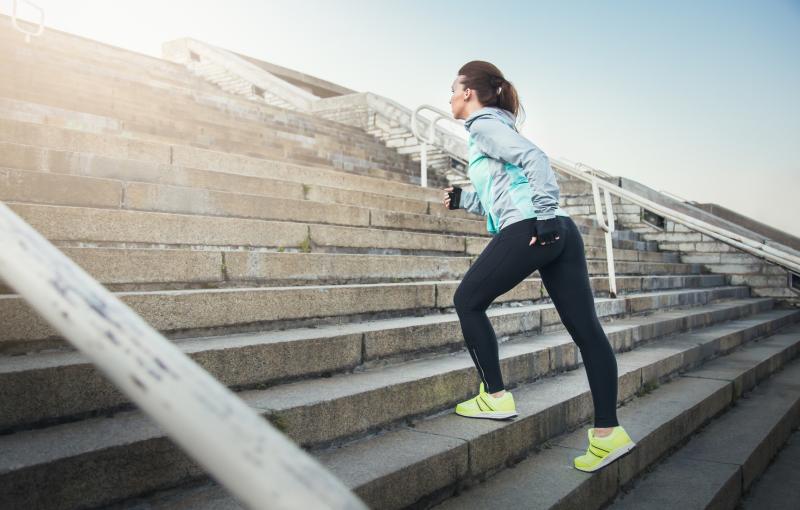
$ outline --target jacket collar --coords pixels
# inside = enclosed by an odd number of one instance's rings
[[[493,106],[486,106],[474,111],[465,121],[464,127],[469,133],[471,124],[478,118],[483,117],[492,117],[500,120],[516,130],[515,123],[515,116],[510,112],[501,108]]]

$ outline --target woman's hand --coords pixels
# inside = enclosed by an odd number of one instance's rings
[[[541,245],[549,245],[560,239],[558,228],[558,221],[557,217],[545,220],[541,220],[537,219],[534,226],[537,234],[531,238],[529,245],[534,245],[538,236],[542,239]]]
[[[443,203],[445,208],[449,209],[450,201],[450,197],[449,193],[444,193],[443,199]],[[442,190],[448,192],[452,192],[454,187],[450,186],[452,187],[445,188]]]
[[[446,192],[443,198],[443,203],[446,208],[451,209],[456,209],[460,208],[460,204],[461,188],[457,186],[451,186],[442,190]],[[452,205],[450,196],[451,192],[453,197],[452,200]]]

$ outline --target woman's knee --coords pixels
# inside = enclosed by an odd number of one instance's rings
[[[466,310],[467,303],[469,298],[469,294],[466,289],[462,280],[462,282],[457,288],[453,295],[453,302],[454,306],[457,311],[462,311]]]
[[[475,290],[464,280],[459,285],[453,295],[453,303],[457,312],[480,311],[486,309],[476,304],[479,300],[476,299]]]

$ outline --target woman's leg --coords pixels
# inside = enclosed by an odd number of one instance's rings
[[[552,246],[528,245],[532,235],[533,220],[523,220],[502,229],[489,243],[464,276],[454,295],[454,302],[466,344],[485,387],[487,393],[501,392],[504,388],[499,362],[498,345],[494,330],[486,314],[486,309],[496,298],[512,289],[537,268],[549,262],[558,256],[564,244],[558,240]]]
[[[542,281],[551,298],[564,325],[579,348],[587,375],[592,395],[594,408],[594,426],[600,428],[619,426],[616,414],[616,406],[618,382],[617,364],[614,352],[596,314],[594,299],[590,285],[583,241],[577,226],[570,217],[564,221],[565,232],[560,233],[565,243],[562,255],[539,269]]]

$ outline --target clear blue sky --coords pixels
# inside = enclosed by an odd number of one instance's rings
[[[715,202],[800,236],[800,0],[744,1],[529,1],[493,3],[466,0],[430,1],[297,0],[293,1],[77,1],[37,0],[46,9],[48,26],[159,57],[162,41],[188,36],[324,78],[360,91],[373,91],[411,107],[427,102],[447,110],[450,85],[460,65],[474,59],[493,61],[518,88],[528,117],[521,131],[550,155],[578,161],[696,201]],[[0,0],[0,12],[10,13],[11,0]]]

